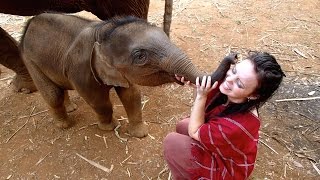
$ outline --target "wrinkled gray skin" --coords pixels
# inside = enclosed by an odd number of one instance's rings
[[[0,13],[12,14],[14,15],[31,16],[46,12],[56,12],[73,13],[85,10],[92,13],[102,20],[110,19],[115,16],[125,16],[132,15],[140,18],[147,19],[150,2],[150,0],[73,0],[71,1],[61,0],[0,0]],[[21,59],[20,55],[18,51],[17,42],[5,31],[0,26],[0,64],[1,64],[17,73],[12,81],[12,88],[17,92],[30,93],[37,90],[31,79],[31,78]],[[165,0],[164,16],[163,23],[163,29],[169,37],[172,13],[172,0]]]
[[[12,80],[12,84],[14,91],[28,93],[36,91],[36,88],[21,58],[20,53],[18,47],[18,43],[5,31],[1,28],[0,29],[0,64],[14,71],[16,74]],[[0,74],[1,76],[1,71]]]
[[[102,20],[106,20],[111,18],[115,16],[135,16],[140,18],[147,19],[149,10],[150,0],[0,0],[0,13],[4,13],[9,14],[25,16],[31,16],[46,12],[57,12],[72,13],[79,12],[84,10],[90,12],[95,15]],[[165,0],[164,14],[163,23],[163,28],[167,35],[169,36],[170,27],[171,23],[172,12],[173,0]]]
[[[66,111],[70,104],[67,90],[76,90],[97,114],[100,128],[104,130],[113,130],[117,123],[113,116],[112,105],[109,98],[109,90],[114,87],[123,105],[129,118],[129,133],[134,136],[139,137],[147,136],[148,130],[142,120],[141,105],[141,94],[134,84],[146,86],[155,86],[176,81],[174,74],[181,75],[194,82],[197,76],[201,76],[204,74],[199,72],[183,52],[172,43],[162,29],[151,25],[143,20],[131,17],[118,18],[108,21],[93,21],[69,15],[53,14],[46,13],[36,16],[28,22],[21,43],[21,51],[24,62],[37,88],[49,106],[55,120],[59,127],[66,128],[71,126],[72,122],[68,117]]]

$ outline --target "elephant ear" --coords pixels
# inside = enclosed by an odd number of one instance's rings
[[[101,45],[97,42],[95,42],[93,47],[92,52],[90,63],[90,67],[95,79],[99,82],[100,82],[107,85],[124,87],[127,88],[129,87],[129,83],[127,79],[121,74],[113,64],[111,59],[103,54],[101,49]]]

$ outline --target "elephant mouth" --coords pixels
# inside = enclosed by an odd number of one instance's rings
[[[173,76],[174,82],[175,82],[180,85],[184,85],[185,84],[175,78],[175,76]]]
[[[156,86],[168,83],[176,83],[180,85],[184,85],[185,84],[178,80],[177,80],[174,73],[169,73],[165,71],[160,71],[149,74],[140,75],[140,78],[136,79],[137,78],[132,78],[134,79],[128,77],[129,81],[130,81],[136,84],[144,86]]]
[[[174,79],[172,81],[180,85],[184,85],[184,83],[183,83],[177,79],[176,80],[176,75],[174,74],[170,74],[170,78]]]
[[[176,79],[175,74],[170,73],[163,71],[162,71],[159,73],[163,75],[160,76],[165,77],[166,76],[168,78],[169,82],[174,82],[180,85],[182,85],[184,84],[180,81]]]
[[[175,82],[179,84],[181,85],[184,83],[182,83],[175,78],[175,74],[170,72],[164,71],[160,70],[162,71],[158,71],[158,72],[154,74],[160,75],[158,76],[163,78],[161,79],[166,79],[167,82],[172,82],[170,83]]]

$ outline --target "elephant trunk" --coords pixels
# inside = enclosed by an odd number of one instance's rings
[[[197,77],[201,77],[205,75],[205,73],[204,73],[199,70],[193,65],[191,61],[184,53],[179,53],[181,54],[177,54],[172,57],[174,59],[173,63],[171,63],[169,67],[165,67],[170,70],[168,71],[177,75],[185,77],[186,79],[187,80],[193,83],[195,83]]]

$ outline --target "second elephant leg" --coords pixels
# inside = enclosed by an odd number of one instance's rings
[[[147,135],[148,134],[148,130],[147,126],[142,119],[142,113],[141,106],[142,108],[141,101],[141,94],[139,90],[133,85],[132,84],[129,88],[117,87],[115,89],[125,109],[128,116],[129,124],[129,128],[128,130],[131,135],[137,137],[143,137]]]
[[[66,110],[68,113],[71,112],[75,111],[77,109],[77,105],[74,103],[70,101],[70,97],[67,89],[66,91],[65,89],[64,94],[64,104],[66,108]]]
[[[37,90],[35,86],[25,65],[24,64],[18,48],[17,42],[4,30],[0,27],[0,64],[14,71],[16,74],[12,81],[13,89],[17,92],[29,93],[33,92]]]
[[[109,92],[110,88],[108,89],[103,89],[99,87],[100,86],[96,87],[93,85],[88,87],[90,87],[89,89],[86,85],[86,87],[78,87],[76,88],[78,92],[93,109],[97,115],[98,117],[99,122],[98,123],[98,127],[103,130],[112,130],[118,125],[118,121],[117,120],[113,118],[113,111],[111,102],[109,96]]]
[[[26,63],[30,72],[32,78],[40,93],[49,106],[55,122],[59,128],[66,128],[70,127],[73,123],[68,117],[64,103],[64,90],[60,88],[54,83],[44,74],[42,72],[36,65],[32,64],[32,62],[27,63],[29,64]]]

